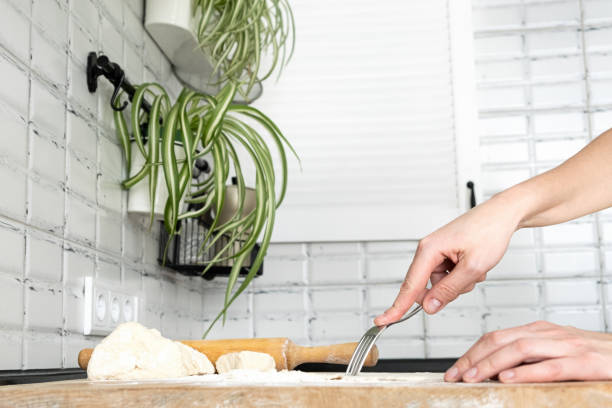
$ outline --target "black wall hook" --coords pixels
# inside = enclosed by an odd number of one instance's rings
[[[92,93],[97,90],[97,83],[98,77],[103,76],[111,82],[115,88],[110,102],[111,106],[114,110],[123,110],[127,105],[127,100],[120,108],[117,103],[120,88],[127,94],[130,101],[132,100],[136,90],[132,84],[128,81],[122,68],[117,64],[110,61],[108,57],[102,54],[99,55],[95,52],[89,52],[86,71],[87,77],[88,90]],[[143,101],[142,107],[146,112],[150,112],[151,106],[147,101]]]
[[[118,104],[120,103],[119,98],[119,93],[121,89],[121,85],[123,84],[125,76],[123,75],[120,80],[120,85],[115,87],[113,94],[111,98],[111,106],[113,110],[118,111],[122,111],[127,107],[128,103],[127,101],[124,101],[122,105]]]
[[[466,187],[470,190],[470,208],[474,208],[476,206],[475,187],[473,181],[469,181],[466,183]]]

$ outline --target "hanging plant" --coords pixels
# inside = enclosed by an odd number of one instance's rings
[[[194,12],[200,11],[200,18],[196,34],[200,45],[213,60],[214,68],[213,74],[220,73],[220,83],[231,82],[240,84],[239,92],[244,95],[248,94],[256,82],[265,80],[277,69],[281,71],[290,59],[293,52],[295,35],[294,26],[294,19],[291,8],[287,0],[194,0]],[[263,57],[267,51],[271,56],[270,63],[263,69]]]
[[[158,189],[167,189],[167,198],[164,208],[164,225],[170,237],[176,234],[179,221],[189,218],[200,218],[212,213],[221,214],[225,199],[227,181],[233,171],[236,181],[238,209],[231,218],[222,223],[218,223],[219,217],[213,217],[200,250],[206,251],[219,241],[225,244],[204,267],[203,275],[216,263],[233,260],[226,289],[223,308],[207,330],[205,336],[221,317],[225,320],[227,309],[247,287],[259,269],[270,243],[276,211],[285,196],[287,181],[287,164],[286,147],[295,152],[277,126],[265,115],[254,107],[231,103],[239,86],[231,81],[214,97],[185,89],[173,104],[164,88],[154,82],[138,85],[132,101],[130,119],[135,147],[133,150],[127,122],[121,112],[115,112],[114,117],[117,133],[130,177],[121,184],[127,190],[139,183],[148,182],[152,225],[154,218],[153,212]],[[247,191],[238,150],[245,151],[255,170],[255,205],[251,212],[243,211]],[[212,171],[202,182],[193,181],[192,173],[196,160],[205,156],[212,161]],[[243,264],[259,240],[260,248],[244,280],[237,286],[237,279]],[[279,191],[277,196],[273,156],[266,140],[274,146],[279,154],[280,174]],[[134,154],[142,156],[143,165],[138,169],[131,169]],[[146,99],[152,102],[149,114],[141,109]],[[182,146],[182,154],[177,159],[176,146]],[[143,123],[149,123],[145,134],[140,130]],[[159,172],[163,172],[163,184],[158,182]]]

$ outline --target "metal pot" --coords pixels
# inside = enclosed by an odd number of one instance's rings
[[[230,185],[226,186],[224,203],[220,213],[217,218],[217,227],[224,224],[233,218],[238,211],[239,207],[239,191],[237,185]],[[243,218],[250,214],[256,207],[256,196],[255,189],[246,187],[245,190],[244,202],[241,216]],[[215,216],[214,211],[211,211],[211,216],[214,220]]]

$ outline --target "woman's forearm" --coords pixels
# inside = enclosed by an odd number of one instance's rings
[[[576,218],[612,206],[612,129],[601,135],[586,146],[582,150],[559,166],[553,169],[510,188],[495,196],[490,200],[508,204],[508,210],[515,214],[517,228],[534,227],[556,224]]]
[[[427,313],[436,313],[461,294],[472,290],[477,282],[483,281],[488,273],[502,258],[513,234],[518,228],[542,226],[560,223],[607,207],[612,206],[612,130],[601,135],[578,153],[558,167],[501,192],[428,235],[421,240],[397,297],[391,307],[375,319],[376,325],[385,325],[400,319],[416,300],[420,302]],[[428,280],[433,285],[427,290]]]

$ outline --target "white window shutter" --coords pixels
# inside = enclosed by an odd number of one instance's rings
[[[470,9],[469,0],[388,0],[381,2],[358,0],[296,0],[291,2],[296,18],[297,40],[294,57],[277,82],[273,78],[265,82],[263,96],[254,104],[274,120],[294,146],[302,160],[302,171],[295,160],[290,161],[289,187],[286,199],[278,212],[273,241],[281,242],[336,241],[418,239],[466,210],[466,180],[476,179],[475,146],[473,86]]]

